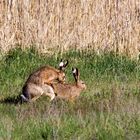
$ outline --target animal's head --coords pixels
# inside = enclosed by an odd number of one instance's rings
[[[68,60],[64,61],[63,62],[62,58],[59,64],[59,68],[60,72],[59,70],[58,80],[61,82],[64,82],[66,78],[65,77],[65,69],[68,64]]]
[[[80,78],[80,73],[78,69],[79,68],[72,68],[72,72],[75,79],[76,85],[80,88],[84,90],[85,88],[86,90],[86,85],[84,81],[80,80],[79,76]]]
[[[66,79],[65,77],[65,73],[62,71],[60,71],[58,75],[58,80],[63,83],[64,83]]]

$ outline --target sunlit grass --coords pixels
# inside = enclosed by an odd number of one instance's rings
[[[93,53],[76,52],[71,50],[67,53],[59,54],[59,53],[54,56],[42,55],[38,54],[34,49],[30,49],[23,51],[19,48],[9,52],[7,56],[3,57],[0,63],[1,67],[0,68],[0,96],[1,100],[0,107],[0,139],[27,139],[34,140],[32,139],[68,140],[72,139],[87,140],[91,139],[104,140],[132,139],[137,140],[140,136],[140,117],[139,119],[140,111],[140,84],[139,80],[140,74],[140,62],[132,60],[124,56],[120,56],[109,53],[101,55],[97,55]],[[49,65],[57,67],[61,58],[68,59],[70,64],[66,70],[67,82],[74,82],[71,72],[71,67],[78,67],[80,72],[80,77],[87,85],[87,90],[83,92],[77,100],[73,103],[56,98],[53,102],[50,102],[48,97],[40,97],[35,103],[27,104],[21,104],[17,102],[19,94],[25,81],[31,72],[43,65]]]

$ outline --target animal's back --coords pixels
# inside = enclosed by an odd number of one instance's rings
[[[80,94],[81,89],[77,87],[73,84],[68,84],[56,83],[58,84],[53,84],[53,86],[54,90],[58,97],[71,99],[72,98],[79,96]]]
[[[27,80],[28,83],[41,84],[44,82],[47,83],[53,79],[55,79],[55,77],[57,77],[58,70],[52,67],[48,66],[44,66],[40,68],[34,72],[30,75],[29,74],[29,78]]]

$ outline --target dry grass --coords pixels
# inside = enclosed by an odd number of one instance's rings
[[[140,0],[125,0],[121,1],[105,0],[80,0],[46,0],[30,0],[32,1],[26,0],[23,1],[19,0],[1,0],[0,3],[0,48],[2,52],[6,52],[17,45],[21,45],[23,48],[31,45],[35,45],[41,52],[45,53],[51,50],[59,47],[62,52],[70,48],[82,49],[86,48],[93,49],[98,53],[109,51],[113,51],[119,53],[124,53],[132,57],[138,58],[140,47]]]

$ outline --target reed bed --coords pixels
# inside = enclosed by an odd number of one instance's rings
[[[2,53],[5,53],[11,49],[19,45],[24,48],[34,45],[41,52],[45,53],[49,53],[54,52],[54,50],[63,52],[70,49],[70,48],[79,49],[93,50],[99,54],[103,52],[108,52],[112,51],[121,54],[125,54],[131,56],[129,57],[137,58],[139,57],[140,45],[140,1],[138,0],[85,0],[23,0],[25,1],[17,0],[1,0],[0,3],[0,49]]]

